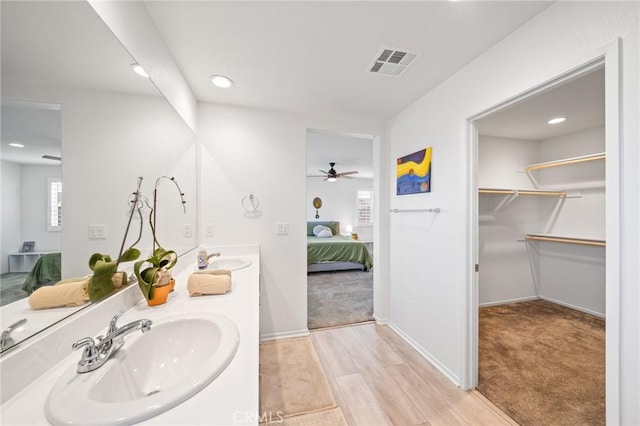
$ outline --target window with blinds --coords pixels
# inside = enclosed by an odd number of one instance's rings
[[[373,225],[373,191],[369,190],[357,190],[356,221],[356,226],[369,226]]]
[[[47,218],[47,231],[53,232],[61,230],[62,222],[62,182],[60,178],[48,178],[48,189]]]

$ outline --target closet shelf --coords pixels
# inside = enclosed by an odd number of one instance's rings
[[[598,160],[602,160],[606,158],[606,155],[603,151],[602,153],[598,153],[575,157],[563,159],[540,163],[532,164],[525,167],[525,172],[528,172],[548,168],[568,165],[581,163]]]
[[[557,197],[560,204],[567,197],[567,193],[563,191],[537,190],[525,189],[502,189],[480,188],[478,193],[490,195],[494,194],[501,195],[505,195],[501,202],[494,208],[493,212],[496,213],[508,205],[520,196],[522,195],[527,196],[534,196]]]
[[[605,240],[587,239],[561,236],[557,236],[546,234],[528,234],[525,236],[525,240],[532,241],[538,241],[553,242],[573,244],[604,247],[606,246]]]

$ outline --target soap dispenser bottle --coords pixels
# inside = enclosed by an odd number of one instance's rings
[[[208,268],[209,264],[209,259],[213,257],[220,257],[220,252],[208,254],[206,250],[202,247],[200,247],[199,250],[197,258],[197,263],[199,271],[200,270],[204,270]]]
[[[197,257],[197,261],[198,269],[201,270],[207,269],[208,265],[208,257],[207,253],[205,249],[201,247],[199,250]]]

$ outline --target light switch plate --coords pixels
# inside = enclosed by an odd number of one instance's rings
[[[106,237],[106,225],[89,225],[89,239],[105,239]]]
[[[276,231],[276,235],[288,235],[289,233],[289,224],[287,223],[277,223]]]

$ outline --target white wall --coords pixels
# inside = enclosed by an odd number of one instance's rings
[[[21,169],[22,190],[21,203],[21,236],[23,241],[35,241],[35,251],[57,251],[61,250],[61,231],[47,231],[47,201],[48,177],[61,177],[61,167],[58,165],[47,166],[23,165]]]
[[[36,241],[35,251],[61,251],[61,233],[47,231],[47,186],[49,177],[60,177],[60,166],[56,165],[49,166],[25,165],[2,161],[2,273],[8,272],[8,254],[20,251],[23,241]]]
[[[568,198],[563,205],[562,209],[553,227],[553,234],[574,236],[597,239],[606,239],[605,230],[605,187],[604,183],[605,167],[605,162],[601,160],[547,169],[538,171],[538,180],[543,188],[574,188],[581,197]],[[603,125],[593,128],[555,138],[539,141],[539,158],[540,162],[604,152],[605,130]]]
[[[160,216],[158,220],[158,239],[165,247],[180,252],[197,245],[195,200],[196,184],[196,140],[163,97],[89,91],[84,91],[66,95],[62,102],[63,123],[62,150],[64,172],[63,181],[65,196],[63,204],[63,218],[73,227],[65,226],[63,234],[63,270],[65,275],[87,273],[87,254],[98,252],[117,256],[126,227],[129,209],[128,196],[135,191],[138,176],[143,176],[142,192],[152,204],[155,180],[163,175],[175,177],[187,199],[187,214],[183,213],[178,193],[167,180],[161,183],[163,196],[158,197]],[[108,241],[87,239],[90,224],[106,224],[109,237]],[[145,256],[151,246],[151,236],[147,218],[149,211],[145,209],[143,240],[137,246]],[[72,258],[66,255],[69,247],[84,247],[83,256]],[[128,242],[134,243],[139,225],[139,219],[134,218]],[[182,236],[182,224],[190,224],[193,228],[192,237]],[[89,198],[81,195],[88,192],[92,194]],[[68,122],[73,122],[73,126],[64,126]]]
[[[640,424],[640,371],[637,361],[639,357],[640,315],[637,306],[640,300],[638,260],[640,235],[638,161],[638,105],[639,45],[638,2],[557,2],[406,109],[389,123],[390,160],[428,145],[433,146],[433,190],[432,194],[398,197],[390,190],[391,207],[418,208],[428,204],[442,207],[443,211],[434,219],[391,219],[390,279],[390,318],[392,323],[434,359],[457,382],[463,380],[468,383],[466,358],[468,325],[467,288],[473,264],[468,260],[467,251],[470,244],[469,226],[468,165],[472,163],[467,142],[467,119],[547,81],[600,54],[605,46],[622,39],[620,92],[622,157],[621,162],[622,220],[621,322],[620,397],[621,411],[611,404],[606,412],[611,423]],[[608,389],[608,402],[617,404],[615,396],[617,389]],[[390,170],[388,181],[393,188],[394,172]],[[617,368],[616,359],[611,359],[608,367]]]
[[[540,297],[600,316],[605,316],[605,249],[601,247],[590,247],[549,243],[538,243],[539,263]],[[538,174],[540,183],[545,187],[576,187],[593,185],[592,188],[579,189],[579,197],[566,199],[550,233],[558,235],[606,240],[605,219],[604,161],[599,160],[580,164],[540,170]],[[550,139],[540,141],[539,162],[605,152],[605,130],[603,125],[593,128]]]
[[[307,196],[306,181],[306,137],[308,128],[329,130],[339,132],[378,135],[381,129],[375,122],[356,118],[297,115],[289,113],[203,103],[199,103],[198,136],[201,146],[201,198],[202,202],[201,229],[212,223],[214,227],[214,237],[200,239],[209,245],[260,243],[261,252],[261,337],[271,338],[307,332],[306,245]],[[249,193],[259,198],[261,216],[245,216],[240,202]],[[276,236],[276,223],[289,223],[289,236]],[[379,280],[385,269],[376,267],[374,271],[374,280]],[[374,141],[374,150],[380,150],[379,141]]]
[[[8,254],[19,251],[22,243],[20,234],[21,222],[20,210],[21,202],[21,166],[16,163],[1,161],[1,167],[2,180],[1,187],[1,230],[0,235],[2,239],[1,244],[1,273],[8,273]]]
[[[356,217],[357,195],[358,190],[373,190],[373,179],[339,179],[335,182],[324,181],[320,178],[307,178],[307,221],[340,221],[340,233],[346,234],[346,226],[350,224],[353,228],[353,232],[358,234],[359,239],[370,241],[373,239],[373,226],[356,226]],[[318,211],[320,219],[315,218],[316,210],[313,206],[312,202],[315,197],[321,197],[323,205]]]
[[[481,194],[479,198],[479,257],[480,271],[478,275],[478,299],[481,306],[536,298],[538,293],[533,277],[532,268],[537,272],[537,256],[533,257],[523,239],[524,234],[532,232],[541,232],[542,221],[540,212],[541,203],[552,207],[557,200],[534,197],[520,197],[496,211],[506,196],[497,194]],[[522,171],[524,165],[538,162],[538,143],[534,141],[511,139],[480,135],[478,143],[478,158],[477,181],[479,188],[505,189],[533,189],[533,185]]]

